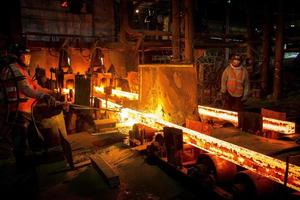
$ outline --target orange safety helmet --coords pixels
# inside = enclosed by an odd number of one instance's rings
[[[231,62],[233,60],[237,60],[242,61],[242,59],[241,55],[237,54],[232,54],[230,57]]]

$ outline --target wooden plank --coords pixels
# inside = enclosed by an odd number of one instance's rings
[[[95,155],[95,154],[90,156],[91,162],[93,166],[99,174],[105,178],[108,183],[110,187],[116,187],[120,185],[120,182],[118,174],[114,171],[114,169],[99,155]]]
[[[141,145],[130,148],[133,150],[140,151],[145,151],[146,150],[148,145],[151,145],[151,142],[147,142]]]
[[[98,120],[94,120],[95,124],[98,125],[102,125],[113,124],[117,123],[117,120],[115,119],[100,119]]]
[[[119,130],[118,129],[113,127],[114,128],[102,128],[97,130],[98,132],[92,133],[90,134],[94,136],[108,134],[119,133]]]
[[[98,120],[94,120],[94,121],[96,128],[97,132],[101,133],[104,131],[101,129],[110,128],[114,128],[116,126],[117,120],[115,119],[100,119]]]

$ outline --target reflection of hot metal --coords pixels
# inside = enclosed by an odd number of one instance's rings
[[[109,109],[110,108],[105,108],[101,107],[103,108],[98,108],[86,106],[75,104],[68,104],[75,107],[77,108],[75,109],[88,110],[98,110],[102,111],[101,110],[114,112],[118,112],[121,110],[113,108]]]
[[[238,125],[238,114],[237,112],[220,109],[210,107],[202,106],[198,105],[198,111],[200,115],[203,115],[212,117],[228,121],[230,122],[236,126]],[[263,129],[266,130],[274,131],[286,134],[291,134],[295,133],[295,123],[293,122],[285,121],[269,118],[263,117]]]
[[[72,90],[73,93],[76,91],[73,89],[62,88],[62,94],[66,94],[69,95],[71,90]]]
[[[115,96],[129,99],[130,100],[138,100],[139,96],[138,94],[134,93],[132,93],[120,90],[112,89],[111,94],[113,96]],[[105,93],[105,89],[106,88],[102,87],[95,86],[94,88],[96,92],[99,92],[104,94]]]
[[[238,116],[237,112],[226,110],[214,108],[202,106],[198,105],[198,111],[200,115],[203,115],[212,117],[225,120],[230,122],[236,126],[238,125]]]
[[[168,122],[153,114],[149,114],[140,112],[127,108],[122,108],[117,104],[112,104],[112,106],[117,106],[122,109],[120,111],[120,117],[122,122],[141,123],[156,129],[161,129],[165,126],[177,128],[183,130],[183,140],[187,143],[204,150],[208,152],[216,155],[224,159],[250,170],[258,174],[268,178],[279,183],[284,184],[285,176],[286,163],[280,160],[262,154],[227,142],[221,140],[181,126]],[[287,186],[296,190],[300,192],[300,167],[289,163],[289,170],[287,180]]]
[[[99,98],[101,101],[101,106],[103,107],[107,107],[107,109],[116,110],[120,111],[120,108],[122,108],[122,106],[118,104],[111,102],[112,101],[107,101],[103,99]]]

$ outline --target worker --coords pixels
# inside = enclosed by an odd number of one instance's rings
[[[32,166],[32,160],[28,160],[29,158],[28,153],[28,146],[27,146],[29,137],[35,133],[33,128],[31,114],[32,105],[36,99],[44,99],[50,105],[55,105],[55,98],[51,96],[52,91],[42,87],[35,83],[28,74],[28,70],[31,58],[30,50],[24,46],[20,44],[11,44],[8,50],[8,54],[13,58],[9,65],[13,72],[13,75],[9,69],[3,72],[10,78],[19,77],[23,77],[22,79],[18,79],[17,83],[19,90],[19,98],[23,100],[17,104],[12,102],[10,105],[10,110],[9,123],[12,124],[12,128],[11,135],[12,133],[13,152],[16,162],[17,172],[22,172]],[[9,98],[12,96],[10,94]],[[15,91],[16,94],[16,90],[11,90]]]
[[[242,110],[242,103],[247,100],[249,91],[249,78],[247,70],[242,65],[242,60],[240,55],[236,54],[235,54],[230,57],[230,62],[229,64],[223,72],[221,82],[221,91],[223,102],[223,108],[227,110],[240,111]]]

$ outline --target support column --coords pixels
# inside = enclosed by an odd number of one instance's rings
[[[175,63],[180,61],[180,0],[172,0],[172,49],[173,55],[172,62]]]
[[[247,25],[247,41],[248,39],[247,46],[247,58],[252,62],[247,63],[247,66],[246,66],[250,76],[253,72],[254,68],[254,47],[253,42],[254,38],[254,34],[252,14],[252,3],[248,1],[246,1],[246,5]]]
[[[193,37],[194,33],[193,22],[193,0],[185,0],[184,3],[184,16],[185,34],[185,45],[184,49],[185,61],[187,63],[193,63]]]
[[[275,52],[274,75],[273,94],[274,99],[277,100],[281,95],[281,85],[282,69],[283,49],[283,41],[284,21],[283,4],[283,0],[278,0],[278,10],[277,27],[275,41],[276,41],[275,46]]]
[[[264,4],[264,15],[263,34],[262,53],[262,63],[260,71],[261,77],[261,82],[262,96],[266,96],[269,92],[270,88],[268,85],[269,80],[268,76],[269,76],[270,53],[270,46],[271,30],[272,26],[271,21],[271,14],[270,10],[269,5],[268,6],[269,1],[266,1]]]
[[[128,0],[120,0],[120,42],[122,43],[126,43],[127,39],[126,41],[126,30],[128,26],[128,5],[127,7]]]

